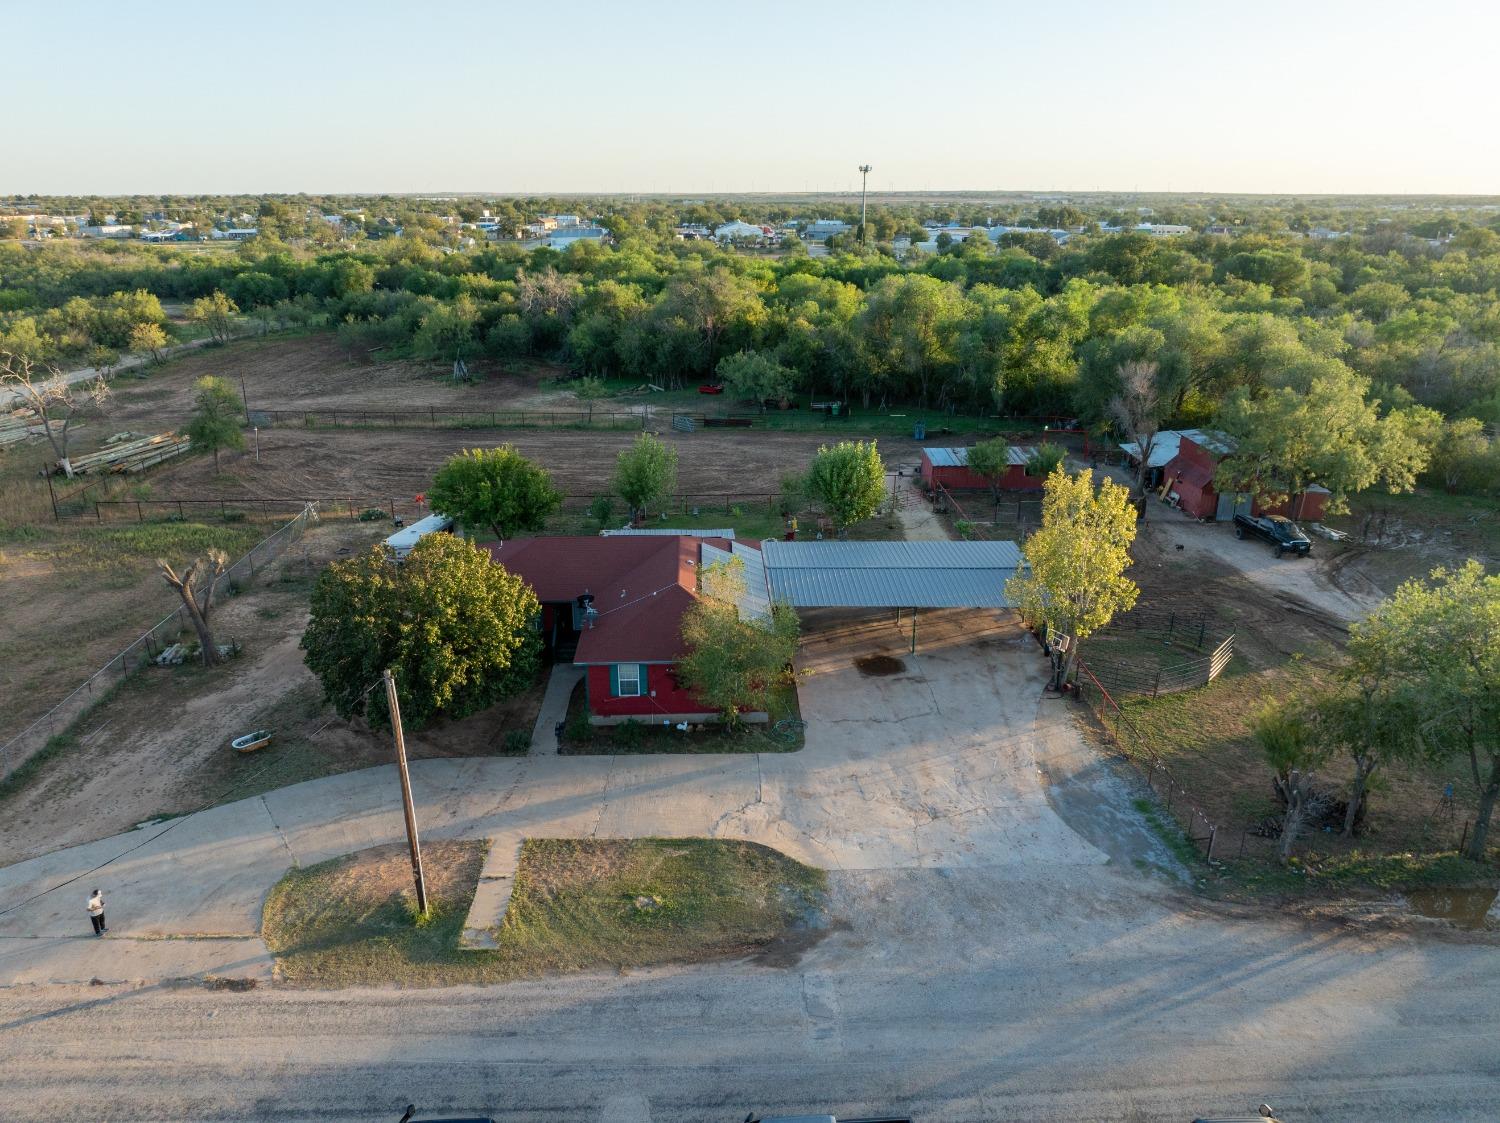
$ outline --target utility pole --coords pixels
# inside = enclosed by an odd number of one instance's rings
[[[861,216],[860,223],[860,245],[864,247],[866,239],[866,218],[867,184],[868,173],[873,169],[871,165],[866,164],[858,166],[862,176]]]
[[[416,896],[419,914],[425,916],[428,911],[428,907],[418,832],[415,818],[401,718],[394,679],[388,668],[383,675],[392,725],[401,787],[406,830],[408,836]]]

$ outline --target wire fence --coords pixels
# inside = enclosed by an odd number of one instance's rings
[[[1222,857],[1222,844],[1231,840],[1221,839],[1220,828],[1192,800],[1186,787],[1177,781],[1166,764],[1151,748],[1149,742],[1121,708],[1115,697],[1095,675],[1091,667],[1080,657],[1076,662],[1078,691],[1082,700],[1090,704],[1117,753],[1138,770],[1150,789],[1180,821],[1185,813],[1184,834],[1196,846],[1202,849],[1205,860],[1214,861],[1217,846]],[[1243,856],[1249,834],[1248,827],[1240,829],[1236,856]]]
[[[45,747],[51,738],[68,729],[81,715],[134,672],[144,667],[193,628],[185,609],[180,606],[118,652],[85,681],[0,748],[0,779]],[[299,514],[259,543],[228,567],[213,583],[216,596],[228,587],[247,585],[259,570],[283,554],[289,546],[300,540],[308,524],[319,517],[311,505],[304,504]]]
[[[291,517],[309,505],[323,518],[410,520],[432,513],[423,496],[351,496],[287,497],[244,495],[229,497],[184,496],[149,499],[91,498],[86,488],[56,500],[55,514],[58,521],[80,520],[104,524],[215,520],[231,522]],[[683,492],[665,499],[652,508],[652,517],[691,517],[708,514],[774,514],[780,510],[782,497],[763,492]],[[589,493],[565,493],[560,510],[574,514],[587,511],[600,496]],[[612,498],[612,516],[625,517],[622,503]]]

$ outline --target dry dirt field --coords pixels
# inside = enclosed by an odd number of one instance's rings
[[[340,720],[322,702],[316,681],[304,665],[298,644],[307,619],[307,596],[314,575],[331,560],[366,546],[388,530],[382,525],[338,521],[315,526],[297,547],[260,573],[251,587],[224,601],[214,620],[217,635],[241,644],[242,654],[212,671],[190,664],[172,668],[149,668],[133,676],[78,723],[75,743],[45,762],[23,786],[0,793],[0,851],[9,862],[122,831],[149,817],[180,814],[227,797],[238,798],[319,776],[386,763],[393,759],[390,738]],[[519,728],[530,732],[540,703],[543,680],[530,691],[469,719],[407,734],[411,757],[487,755],[500,752],[506,732]],[[278,737],[264,751],[244,756],[229,751],[228,740],[259,726],[275,729]]]
[[[341,408],[355,404],[383,412],[436,407],[455,409],[536,409],[576,401],[570,392],[546,384],[566,372],[546,364],[523,364],[515,374],[479,359],[470,368],[480,381],[455,385],[447,365],[404,362],[352,362],[338,345],[332,332],[300,336],[241,340],[226,346],[190,353],[148,373],[140,380],[118,379],[111,415],[117,419],[142,422],[181,419],[191,413],[195,381],[205,375],[219,375],[239,389],[241,382],[253,410]]]
[[[442,461],[464,448],[511,443],[551,471],[563,491],[584,500],[608,489],[616,454],[635,438],[632,431],[527,428],[515,430],[409,429],[309,429],[287,426],[260,429],[259,449],[222,455],[222,472],[216,476],[211,458],[190,456],[163,465],[135,484],[152,501],[254,498],[340,500],[401,503],[426,490]],[[329,334],[284,339],[250,340],[182,357],[141,380],[118,380],[106,420],[90,424],[81,446],[88,449],[114,431],[153,432],[184,420],[191,409],[194,381],[205,374],[221,375],[237,386],[243,378],[252,409],[402,409],[545,409],[551,406],[577,407],[570,392],[548,385],[561,371],[541,364],[528,365],[517,374],[488,369],[476,385],[454,385],[441,369],[406,363],[360,364],[350,362]],[[816,432],[702,431],[686,435],[656,426],[662,437],[679,449],[679,492],[695,495],[767,496],[776,493],[781,473],[804,467],[828,436]],[[915,442],[885,438],[880,442],[888,462],[916,463]]]

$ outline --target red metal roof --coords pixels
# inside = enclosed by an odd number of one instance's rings
[[[675,662],[684,652],[680,634],[681,617],[696,598],[697,566],[700,544],[706,542],[729,550],[728,540],[665,536],[617,537],[546,537],[515,540],[489,548],[494,559],[531,585],[541,602],[570,602],[583,593],[592,593],[598,617],[581,633],[574,662],[580,664],[628,662]]]

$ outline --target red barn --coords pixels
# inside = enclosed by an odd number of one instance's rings
[[[747,585],[764,589],[763,569],[756,544],[685,536],[553,537],[520,539],[489,547],[492,557],[532,586],[543,607],[539,624],[545,643],[555,658],[586,667],[589,710],[597,724],[635,718],[659,722],[704,721],[717,716],[677,682],[676,664],[686,651],[680,633],[683,614],[696,599],[698,565],[737,556],[745,563]]]
[[[991,482],[968,467],[968,448],[934,447],[921,449],[920,475],[930,488],[940,485],[951,491],[965,489],[990,489]],[[1009,466],[997,486],[1002,490],[1029,491],[1041,490],[1045,482],[1043,477],[1026,475],[1026,466],[1034,455],[1033,449],[1011,445],[1008,449]]]
[[[1231,494],[1219,494],[1213,483],[1218,464],[1233,452],[1234,441],[1224,434],[1211,431],[1187,430],[1181,432],[1177,453],[1163,468],[1163,495],[1174,500],[1183,511],[1196,518],[1229,521],[1236,512],[1255,514],[1276,514],[1309,521],[1322,521],[1330,491],[1314,484],[1285,503],[1264,506],[1257,501]]]

